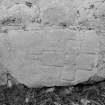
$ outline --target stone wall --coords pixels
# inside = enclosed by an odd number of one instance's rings
[[[51,86],[74,85],[79,83],[90,80],[97,81],[104,79],[105,74],[104,65],[104,45],[105,40],[104,31],[105,21],[104,23],[105,15],[105,2],[101,0],[86,1],[82,0],[41,0],[29,0],[27,1],[23,0],[11,2],[11,0],[9,0],[7,4],[5,0],[1,1],[0,16],[0,61],[1,73],[8,71],[17,81],[24,84],[28,86],[36,86],[34,87],[43,86]]]

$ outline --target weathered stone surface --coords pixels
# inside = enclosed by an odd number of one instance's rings
[[[1,2],[0,14],[1,13],[0,17],[0,32],[6,32],[3,34],[0,33],[0,74],[5,71],[9,71],[14,78],[18,81],[29,86],[58,86],[62,85],[75,84],[88,80],[89,78],[93,78],[98,76],[101,79],[105,77],[105,69],[104,71],[105,63],[105,42],[104,37],[105,39],[104,31],[105,27],[104,23],[104,10],[105,2],[101,0],[99,1],[95,0],[91,1],[89,0],[85,1],[81,0],[53,0],[28,0],[33,5],[31,7],[26,5],[25,0],[19,0],[19,2],[15,1],[11,3],[11,0],[9,0],[6,4],[6,0]],[[24,31],[19,29],[16,31],[15,26],[17,27],[21,25]],[[2,28],[4,28],[4,31],[1,31]]]
[[[75,4],[77,6],[75,2],[76,1],[68,0],[64,1],[66,0],[59,0],[61,1],[57,0],[52,0],[54,1],[48,0],[39,0],[40,14],[40,16],[42,20],[42,24],[47,25],[45,24],[52,26],[50,25],[61,26],[65,25],[67,26],[72,25],[74,24],[77,17]]]
[[[21,31],[11,31],[5,36],[3,40],[6,43],[2,44],[5,46],[1,52],[5,52],[2,56],[1,58],[3,59],[1,63],[18,81],[25,84],[29,86],[55,86],[71,84],[76,84],[76,83],[88,80],[91,77],[97,74],[97,70],[95,68],[97,63],[98,57],[98,48],[97,44],[99,43],[97,39],[97,35],[94,31],[90,33],[91,32],[83,32],[80,38],[79,38],[78,34],[74,31],[69,30],[65,29],[54,29],[50,30],[46,30],[26,31],[27,32]],[[85,47],[81,47],[84,43],[88,41],[90,42],[91,40],[93,41],[93,45],[91,46],[95,48],[96,49],[90,52],[89,54],[88,50],[85,50]],[[89,38],[85,38],[88,33]],[[82,49],[83,50],[85,51],[83,53]],[[93,38],[94,36],[94,40],[92,40]],[[93,37],[90,36],[93,35]]]
[[[14,4],[13,6],[11,6],[8,8],[2,5],[4,7],[0,8],[0,26],[16,26],[14,27],[21,25],[19,26],[24,26],[24,27],[29,24],[33,22],[35,22],[35,21],[38,16],[39,11],[37,6],[35,5],[31,7],[31,8],[26,5],[24,4],[26,3],[22,3],[18,4]]]
[[[91,70],[95,67],[97,63],[98,55],[92,54],[80,54],[77,58],[77,67],[80,69],[84,69]]]
[[[83,69],[77,69],[75,76],[75,80],[72,82],[75,84],[83,82],[88,80],[89,78],[94,76],[95,72],[94,70],[91,71]]]

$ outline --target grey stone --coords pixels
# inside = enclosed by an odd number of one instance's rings
[[[27,32],[21,31],[10,31],[5,37],[3,40],[4,44],[3,43],[4,47],[1,51],[1,52],[5,52],[2,56],[1,58],[3,59],[1,63],[11,74],[14,77],[21,83],[25,84],[28,86],[36,86],[34,87],[41,86],[59,86],[71,84],[76,84],[87,80],[91,77],[97,74],[98,70],[96,68],[97,63],[98,59],[98,48],[100,48],[96,45],[99,43],[97,39],[98,35],[93,31],[83,32],[81,34],[77,34],[77,32],[71,30],[63,29],[53,29],[51,30],[46,30],[26,31]],[[85,47],[90,47],[91,49],[91,46],[80,47],[85,41],[83,40],[86,40],[90,42],[91,40],[91,35],[93,35],[93,43],[92,47],[96,48],[90,52],[89,53],[87,49],[85,50]],[[85,38],[87,34],[90,38]]]

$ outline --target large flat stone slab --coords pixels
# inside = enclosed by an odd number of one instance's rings
[[[0,49],[1,58],[2,62],[1,63],[11,74],[14,78],[16,78],[19,82],[24,84],[28,86],[36,86],[34,87],[43,86],[58,86],[77,83],[82,82],[87,80],[91,77],[95,75],[97,71],[94,68],[96,67],[98,56],[98,36],[93,32],[83,32],[83,33],[79,35],[76,31],[72,31],[67,29],[52,29],[48,30],[44,30],[24,31],[11,31],[6,35],[4,35],[4,39],[1,38],[2,44],[0,45],[1,51]],[[86,49],[87,47],[83,47],[82,48],[83,44],[88,44],[87,42],[92,42],[92,48],[90,45],[88,46],[91,52],[87,52],[90,51]],[[91,49],[94,48],[94,50]],[[1,47],[4,46],[3,48]]]

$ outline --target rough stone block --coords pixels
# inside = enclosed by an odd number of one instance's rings
[[[4,44],[1,43],[4,47],[1,51],[5,52],[2,56],[2,64],[17,80],[18,81],[25,84],[29,86],[52,86],[56,85],[57,86],[66,84],[65,85],[73,83],[74,84],[79,82],[72,82],[75,81],[75,78],[80,78],[81,81],[89,80],[90,76],[83,79],[83,75],[86,75],[85,72],[89,72],[91,74],[90,72],[93,71],[96,66],[98,57],[98,55],[93,53],[83,53],[81,50],[85,49],[84,47],[81,49],[82,41],[84,40],[88,41],[95,40],[97,41],[94,36],[94,38],[90,35],[94,35],[93,33],[89,34],[85,32],[81,34],[84,35],[89,35],[87,36],[82,36],[79,40],[77,33],[69,30],[60,29],[52,30],[39,30],[27,32],[21,31],[11,31],[1,40],[6,43]],[[79,73],[78,69],[83,70]],[[93,72],[93,75],[98,72],[96,71],[97,72]],[[83,40],[80,39],[83,37]],[[76,75],[77,72],[77,77]]]
[[[69,82],[70,81],[74,81],[75,80],[75,76],[77,71],[76,70],[76,66],[74,65],[67,65],[69,66],[64,66],[63,70],[61,72],[61,78],[59,79],[64,80]]]

